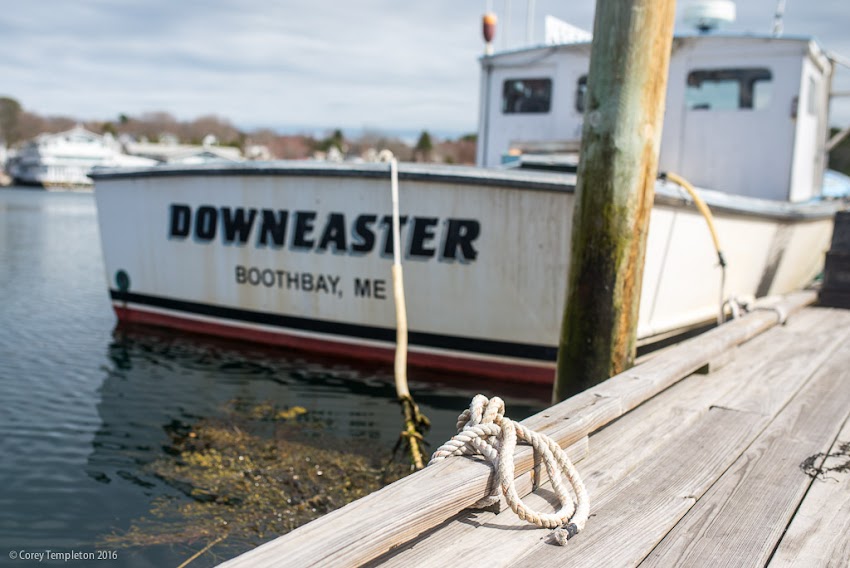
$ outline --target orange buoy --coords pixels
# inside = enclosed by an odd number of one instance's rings
[[[497,19],[496,15],[492,13],[485,13],[483,17],[483,24],[482,29],[484,38],[486,43],[491,44],[495,36]]]

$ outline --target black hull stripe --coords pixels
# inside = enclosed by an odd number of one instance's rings
[[[280,328],[394,343],[396,338],[395,329],[297,317],[192,302],[150,295],[110,290],[112,301],[144,305],[223,319],[240,321],[271,326]],[[510,357],[548,362],[556,361],[557,347],[442,335],[409,331],[409,345],[489,355]]]

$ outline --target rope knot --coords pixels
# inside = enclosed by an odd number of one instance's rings
[[[521,424],[504,416],[505,406],[504,401],[498,397],[488,398],[480,394],[474,397],[469,407],[459,415],[457,423],[457,434],[435,451],[429,465],[451,456],[462,455],[482,455],[494,466],[497,484],[491,487],[490,494],[477,502],[474,507],[489,507],[500,502],[500,489],[510,507],[518,517],[538,526],[555,529],[555,540],[562,545],[583,528],[589,515],[589,501],[586,490],[575,468],[561,447],[548,436],[529,430]],[[526,442],[533,447],[535,463],[541,463],[545,465],[550,481],[561,506],[555,513],[541,513],[528,509],[516,491],[514,475],[514,452],[518,439]],[[565,475],[576,498],[575,503],[564,480]]]
[[[494,397],[489,399],[483,395],[479,394],[473,398],[469,408],[465,410],[460,414],[456,425],[458,434],[465,430],[470,430],[480,425],[489,424],[501,425],[502,421],[504,417],[505,405],[502,399],[498,397]]]
[[[485,423],[496,423],[500,422],[504,416],[505,405],[502,399],[498,397],[494,397],[490,399],[483,395],[479,394],[473,398],[469,408],[463,411],[458,420],[458,432],[467,424],[474,425]]]

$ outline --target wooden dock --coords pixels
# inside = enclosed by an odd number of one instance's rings
[[[464,509],[486,494],[491,469],[486,463],[470,458],[449,458],[228,562],[223,566],[446,566],[460,563],[471,566],[849,566],[850,554],[850,311],[805,306],[815,299],[811,292],[784,297],[777,310],[763,309],[669,349],[630,370],[524,421],[528,427],[548,434],[568,449],[591,495],[591,516],[584,530],[562,547],[552,543],[548,532],[521,521],[506,507],[500,512]],[[516,451],[518,483],[524,495],[530,493],[531,451],[526,446]],[[530,507],[551,510],[553,497],[546,484],[524,498]],[[776,325],[782,314],[789,314],[787,325]]]

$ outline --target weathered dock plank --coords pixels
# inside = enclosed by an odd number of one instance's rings
[[[477,460],[459,459],[445,461],[404,479],[226,563],[226,567],[245,566],[344,566],[364,564],[393,548],[442,523],[486,494],[491,468]],[[759,311],[688,341],[649,361],[524,421],[529,428],[546,433],[563,446],[570,445],[625,414],[646,400],[658,394],[728,350],[752,338],[777,323],[777,315],[768,311]],[[813,301],[814,293],[804,292],[787,296],[782,303],[785,313],[791,313]],[[520,448],[515,455],[518,475],[528,472],[532,466],[531,448]]]
[[[738,411],[711,403],[709,414],[701,416],[701,421],[721,421],[733,424],[742,431],[729,431],[721,424],[711,433],[699,422],[696,430],[691,426],[671,444],[666,445],[623,482],[591,493],[594,515],[583,533],[574,539],[565,550],[538,543],[524,556],[507,565],[525,566],[545,562],[567,562],[575,566],[636,565],[654,548],[723,473],[746,449],[772,419],[773,415]],[[800,375],[811,378],[828,354],[849,333],[845,326],[842,335],[826,328],[812,334],[802,334],[787,330],[774,330],[751,348],[733,364],[719,372],[718,376],[726,374],[733,382],[733,387],[746,386],[740,371],[753,361],[763,361],[757,376],[780,384],[785,381],[797,383]],[[596,462],[593,454],[581,467],[583,473]],[[811,356],[815,347],[827,353],[814,361]],[[620,422],[631,425],[639,415],[632,413]],[[597,447],[597,436],[591,436],[591,448]],[[658,565],[675,565],[675,560],[669,560]],[[757,397],[759,389],[750,389],[750,394]],[[753,358],[757,352],[771,357]],[[697,377],[692,377],[684,384],[693,383]],[[675,429],[675,424],[668,424],[666,428]],[[788,391],[786,401],[794,394]]]
[[[809,352],[812,345],[821,345],[834,337],[833,331],[816,327],[822,316],[808,309],[792,318],[787,326],[770,330],[740,347],[736,364],[707,376],[693,376],[677,384],[633,410],[628,415],[591,436],[592,452],[587,461],[578,466],[592,499],[594,511],[599,493],[632,474],[644,461],[654,459],[655,453],[677,433],[686,429],[728,392],[741,387],[741,376],[770,376],[788,371],[799,354]],[[487,565],[503,566],[518,554],[537,544],[549,531],[531,530],[530,525],[518,520],[511,510],[505,510],[497,515],[487,511],[469,512],[420,538],[407,543],[376,561],[375,565],[390,566],[426,566],[441,565],[475,552],[475,557]],[[540,497],[528,496],[529,506],[546,510],[546,500]],[[757,357],[767,348],[772,348],[778,355],[773,358]],[[510,537],[505,537],[505,530],[512,527],[516,530]],[[801,341],[801,337],[809,337],[809,343]],[[592,530],[593,519],[587,529]]]
[[[777,413],[811,376],[810,368],[822,365],[835,355],[835,349],[847,340],[850,329],[850,311],[821,308],[810,308],[803,313],[788,331],[793,331],[794,346],[789,357],[789,352],[780,352],[768,345],[760,352],[751,352],[748,356],[754,360],[774,359],[783,360],[788,367],[781,375],[772,374],[766,375],[755,372],[740,372],[738,387],[717,400],[717,405],[736,410],[754,412],[773,416]],[[811,328],[807,325],[810,320],[818,323],[817,328]]]
[[[427,567],[444,565],[446,558],[475,558],[476,565],[486,566],[537,565],[541,562],[558,564],[598,566],[623,566],[622,558],[610,557],[600,559],[595,558],[584,564],[581,543],[594,545],[594,538],[602,539],[599,547],[614,553],[624,545],[623,539],[616,540],[616,546],[611,546],[607,527],[600,527],[600,519],[609,519],[612,526],[620,521],[619,515],[607,516],[605,510],[616,497],[611,490],[618,485],[605,478],[602,490],[591,476],[585,480],[594,497],[593,515],[584,532],[563,548],[554,546],[548,541],[549,532],[520,521],[511,510],[504,511],[495,517],[487,513],[478,513],[475,517],[463,520],[472,530],[460,535],[454,529],[462,524],[455,523],[387,562],[386,566],[418,566]],[[694,476],[707,475],[701,481],[705,486],[729,464],[724,461],[727,447],[725,441],[712,450],[699,445],[700,439],[680,435],[674,442],[671,457],[685,457],[685,450],[699,448],[704,462],[692,461],[687,471],[679,471],[682,477],[679,483],[694,483]],[[633,464],[630,474],[616,482],[626,482],[630,488],[636,480],[646,481],[653,477],[657,482],[676,483],[665,469],[667,463],[672,467],[679,466],[661,458],[658,463],[652,461]],[[722,409],[716,409],[701,418],[687,430],[691,435],[712,440],[718,439],[714,432],[720,425],[716,417],[730,412]],[[739,413],[730,417],[736,435],[746,438],[757,419],[750,415]],[[666,519],[669,514],[667,508],[651,507],[635,515],[647,515],[647,521],[655,514],[659,519]],[[542,509],[553,506],[541,495],[532,495],[526,499],[530,506]],[[632,506],[640,502],[642,497],[632,490],[627,500]],[[673,505],[679,505],[678,493],[670,500]],[[649,496],[658,497],[657,493],[642,496],[648,502]],[[706,453],[717,460],[705,459]],[[649,546],[661,539],[662,533]],[[686,507],[677,516],[685,514]]]
[[[838,348],[816,374],[776,417],[748,450],[735,463],[651,554],[643,566],[696,565],[731,566],[765,566],[811,482],[798,466],[808,457],[829,448],[850,411],[850,346],[844,336],[845,344]]]
[[[843,567],[850,566],[850,454],[850,420],[847,420],[829,452],[833,457],[824,461],[816,460],[815,465],[836,468],[813,481],[803,501],[781,541],[768,566],[772,568],[780,568],[806,566]]]
[[[567,547],[557,547],[541,542],[508,566],[540,566],[543,562],[560,565],[596,567],[601,566],[634,566],[648,554],[694,503],[734,461],[735,457],[745,448],[763,426],[764,417],[714,407],[693,425],[666,445],[625,480],[595,496],[592,522]]]

